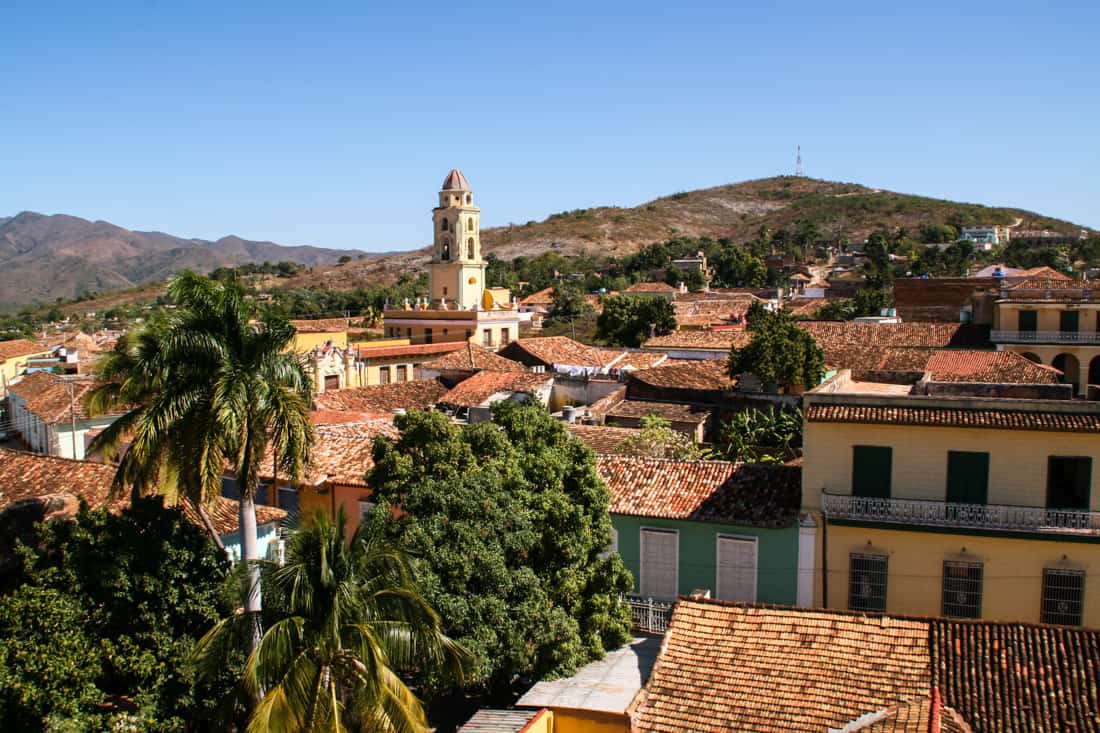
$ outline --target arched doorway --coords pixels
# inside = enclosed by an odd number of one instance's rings
[[[1100,356],[1096,356],[1090,361],[1089,368],[1088,383],[1091,385],[1100,385]]]
[[[1052,361],[1052,366],[1057,369],[1063,372],[1062,382],[1074,385],[1074,391],[1077,392],[1079,387],[1080,373],[1080,366],[1078,360],[1073,354],[1064,353],[1056,356]]]
[[[1038,355],[1028,352],[1023,352],[1019,354],[1029,360],[1037,364],[1041,364],[1042,363],[1041,359]]]

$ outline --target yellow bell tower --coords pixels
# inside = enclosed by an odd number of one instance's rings
[[[480,241],[480,210],[473,202],[473,193],[465,176],[458,169],[452,169],[446,178],[439,194],[439,206],[433,209],[434,239],[433,257],[430,267],[430,287],[432,307],[444,306],[449,309],[475,310],[482,306],[486,265],[481,256]]]

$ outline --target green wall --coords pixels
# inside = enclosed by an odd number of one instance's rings
[[[757,537],[758,544],[757,602],[793,605],[797,603],[798,554],[799,532],[797,523],[782,529],[765,529],[698,521],[662,519],[611,514],[612,524],[618,532],[618,550],[626,566],[634,576],[636,593],[640,575],[640,529],[644,527],[679,530],[679,594],[688,594],[697,589],[708,589],[716,594],[717,538],[718,534]]]

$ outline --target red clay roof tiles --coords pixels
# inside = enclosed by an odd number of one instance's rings
[[[428,405],[434,404],[448,390],[438,379],[422,379],[403,382],[329,391],[314,396],[315,406],[321,410],[392,413],[396,409],[426,409]]]
[[[50,351],[49,347],[44,347],[32,341],[25,339],[14,339],[16,340],[0,341],[0,361],[4,361],[11,358],[36,354],[46,353]]]
[[[554,378],[552,374],[523,372],[481,371],[464,380],[439,398],[439,403],[463,407],[472,407],[482,405],[494,395],[503,392],[532,394],[548,385]]]
[[[422,364],[420,368],[441,371],[492,371],[519,372],[526,371],[526,367],[518,362],[502,357],[491,351],[473,343],[467,341],[465,348],[460,348]]]
[[[822,422],[947,427],[1067,432],[1100,433],[1100,415],[1090,414],[1013,410],[976,409],[910,406],[809,404],[805,410],[805,421],[810,422]]]

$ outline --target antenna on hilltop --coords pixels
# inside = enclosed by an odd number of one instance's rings
[[[804,177],[804,172],[803,163],[801,154],[800,145],[797,146],[796,163],[794,176],[798,177]]]

